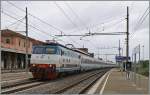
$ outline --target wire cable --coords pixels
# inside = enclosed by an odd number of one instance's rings
[[[60,32],[61,34],[64,33],[63,31],[59,29],[48,23],[42,20],[38,17],[35,16],[30,13],[27,13],[34,18],[35,18],[41,22],[47,25]],[[7,2],[16,8],[24,12],[26,11],[24,10],[21,8],[20,8],[14,4],[9,1],[7,1]],[[71,39],[71,40],[76,43],[78,42],[76,42]],[[54,38],[56,38],[55,36]],[[33,26],[32,25],[32,27],[33,27]],[[34,28],[35,28],[35,27],[34,26]],[[78,45],[79,45],[80,44],[78,44]]]
[[[14,22],[7,26],[8,27],[9,27],[17,23],[17,22],[21,22],[20,21],[25,19],[25,17],[24,17],[20,19],[15,22]]]
[[[145,14],[147,10],[146,10],[142,16],[138,22],[140,23],[138,23],[138,27],[136,25],[136,29],[135,32],[132,32],[130,39],[132,39],[134,34],[137,32],[137,29],[140,28],[140,25],[143,24],[143,23],[147,17],[150,12],[148,10],[148,12],[145,16],[144,14]],[[148,8],[149,8],[149,7],[148,6]]]
[[[82,22],[84,21],[80,19],[80,18],[70,5],[66,2],[64,2],[65,4],[71,11],[74,15],[80,22],[82,24],[86,27],[84,22]]]
[[[42,33],[46,33],[45,34],[57,39],[59,38],[57,38],[54,36],[50,35],[46,32],[39,29],[34,26],[29,24],[29,27],[31,27],[37,30]],[[10,15],[3,11],[2,12],[2,13],[16,20],[18,20],[18,19]],[[26,24],[22,21],[18,21],[20,22],[24,24]],[[63,41],[62,39],[61,41]],[[60,40],[61,39],[59,39],[59,40]]]
[[[140,24],[141,21],[144,17],[149,8],[149,6],[145,11],[141,17],[138,21],[134,29],[135,31],[137,29]]]
[[[77,28],[78,27],[71,19],[66,13],[56,2],[55,0],[54,3],[56,6],[64,15],[71,23],[73,25]]]
[[[28,13],[29,15],[43,23],[47,25],[56,30],[60,32],[60,33],[63,32],[63,31],[54,26],[50,24],[45,21],[44,21],[38,17],[33,15],[30,13]],[[15,7],[23,12],[25,12],[25,10],[21,8],[20,8],[14,4],[9,1],[7,1],[8,3]]]

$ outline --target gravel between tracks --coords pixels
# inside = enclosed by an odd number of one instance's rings
[[[65,86],[70,84],[78,80],[80,80],[85,77],[88,76],[88,75],[93,73],[96,72],[100,71],[101,70],[97,70],[95,71],[87,72],[75,75],[62,78],[54,80],[55,81],[51,81],[47,82],[47,84],[42,85],[35,87],[25,90],[14,93],[17,94],[49,94],[53,93],[58,90],[64,87]]]
[[[32,78],[32,76],[31,72],[20,72],[18,73],[5,73],[1,74],[1,80],[2,82],[7,81],[7,82],[10,81],[14,80],[19,79]]]
[[[70,88],[63,92],[61,93],[64,94],[81,94],[85,92],[85,90],[87,90],[88,89],[90,85],[94,84],[96,80],[103,76],[103,74],[106,74],[104,73],[108,71],[103,71],[105,72],[98,73],[95,75],[89,78],[74,86]],[[59,94],[60,94],[60,93],[59,92]]]
[[[35,82],[37,80],[31,79],[18,79],[20,80],[8,81],[10,82],[5,81],[7,82],[2,82],[1,85],[1,89],[9,88],[13,87],[24,84]]]
[[[15,86],[10,88],[2,89],[1,93],[4,94],[9,94],[19,91],[30,88],[32,88],[32,87],[41,85],[46,82],[31,82],[33,83],[22,84],[24,85]]]

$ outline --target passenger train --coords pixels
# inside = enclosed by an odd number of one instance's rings
[[[99,60],[95,58],[90,56],[90,54],[82,51],[78,49],[72,49],[62,45],[58,43],[46,43],[48,44],[40,45],[33,46],[33,51],[31,57],[31,61],[30,72],[32,72],[33,77],[37,79],[53,79],[57,78],[60,74],[69,73],[79,72],[96,69],[108,67],[114,67],[114,65],[112,64],[108,64],[105,62],[101,60]]]

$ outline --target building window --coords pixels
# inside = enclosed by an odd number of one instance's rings
[[[6,40],[7,45],[8,44],[10,44],[10,39],[8,37]]]
[[[28,40],[28,48],[30,48],[30,42]]]
[[[24,41],[24,48],[26,44]]]
[[[21,42],[19,39],[19,47],[21,43]]]

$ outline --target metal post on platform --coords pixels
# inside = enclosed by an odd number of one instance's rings
[[[140,62],[140,43],[139,45],[139,64]]]
[[[119,56],[121,56],[120,49],[121,51],[120,44],[120,39],[119,41],[119,46],[118,50],[119,52]],[[118,62],[120,71],[121,71],[121,62],[120,61]],[[116,54],[116,56],[117,56],[117,55]]]
[[[138,72],[140,69],[140,43],[139,45],[139,57],[138,68]],[[139,83],[138,81],[139,85],[139,89],[141,86],[141,78],[138,74]]]
[[[134,73],[133,72],[133,68],[134,58],[134,54],[132,52],[132,61],[131,59],[132,65],[131,69],[132,75],[132,81],[134,81],[134,76],[133,78]]]
[[[143,48],[143,62],[144,60],[144,45],[142,46]]]
[[[136,86],[136,52],[134,55],[134,80]]]

